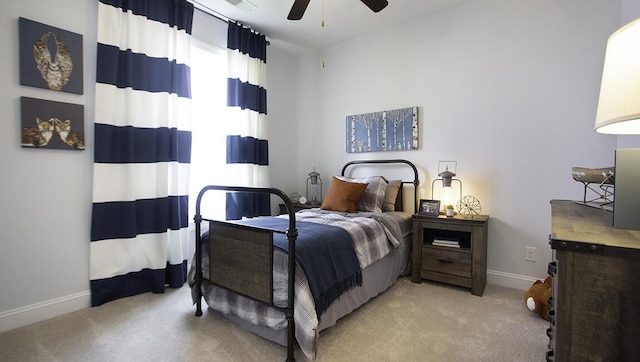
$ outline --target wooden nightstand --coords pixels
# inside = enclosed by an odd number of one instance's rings
[[[293,203],[293,206],[294,212],[297,212],[304,209],[318,208],[322,205],[301,204],[297,203]],[[284,214],[287,212],[285,204],[279,204],[279,212],[280,214]]]
[[[421,283],[422,278],[470,288],[473,295],[482,296],[486,283],[487,237],[488,215],[477,215],[472,218],[457,215],[453,217],[440,216],[433,217],[416,214],[413,218],[412,282]],[[437,245],[439,240],[441,245],[452,245],[444,246]]]

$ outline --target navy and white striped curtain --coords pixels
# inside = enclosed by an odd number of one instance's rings
[[[188,177],[191,147],[190,116],[190,54],[193,5],[184,0],[99,0],[95,117],[95,142],[90,260],[90,281],[93,307],[115,299],[147,292],[163,293],[166,286],[180,288],[186,280],[188,233]]]
[[[234,184],[246,186],[269,187],[269,165],[267,131],[266,56],[267,42],[265,36],[233,22],[229,22],[227,44],[229,74],[227,82],[227,105],[230,109],[230,131],[227,137],[227,162],[230,174],[235,176]],[[262,215],[270,215],[270,197],[266,194],[237,194],[229,193],[226,202],[226,218],[231,220]]]

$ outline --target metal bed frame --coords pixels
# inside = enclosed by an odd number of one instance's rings
[[[202,260],[201,221],[210,221],[210,234],[213,228],[222,229],[225,234],[217,237],[221,241],[216,241],[216,250],[225,255],[238,255],[247,256],[246,252],[239,254],[239,247],[234,246],[234,242],[250,243],[252,252],[262,253],[265,259],[259,261],[259,265],[253,264],[258,258],[248,262],[226,262],[223,257],[217,259],[216,263],[225,264],[216,270],[223,270],[222,276],[210,275],[208,280],[215,285],[242,295],[253,300],[267,305],[284,313],[287,321],[287,361],[294,361],[295,332],[294,315],[295,253],[295,242],[298,236],[295,214],[292,201],[281,189],[252,187],[210,185],[204,187],[198,194],[194,219],[195,223],[195,260],[196,316],[202,316],[202,281],[204,280],[202,270]],[[285,231],[266,229],[203,218],[201,214],[201,204],[204,194],[212,190],[232,192],[266,193],[278,196],[283,200],[289,219],[288,229]],[[272,273],[273,269],[273,233],[285,234],[288,240],[288,274],[287,287],[288,293],[287,306],[283,308],[274,304],[273,299]],[[364,164],[407,164],[413,171],[414,181],[401,181],[401,190],[405,184],[412,184],[414,188],[414,213],[418,211],[417,190],[419,183],[417,168],[410,161],[399,159],[388,160],[356,160],[347,162],[342,168],[341,175],[345,177],[345,171],[352,166]],[[255,231],[259,229],[263,236],[248,238],[249,230]],[[251,268],[245,267],[251,264]]]

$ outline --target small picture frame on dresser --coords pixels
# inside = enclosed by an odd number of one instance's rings
[[[439,200],[435,200],[421,199],[420,202],[419,207],[418,214],[426,216],[433,216],[437,217],[439,214],[440,205],[440,201]]]

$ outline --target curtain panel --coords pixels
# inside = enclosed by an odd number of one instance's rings
[[[227,48],[228,60],[227,105],[230,109],[230,131],[227,137],[227,163],[235,184],[245,186],[270,187],[267,127],[267,80],[266,59],[267,41],[265,36],[234,22],[229,22],[228,27]],[[226,218],[230,220],[271,214],[269,194],[228,193],[226,201]]]
[[[184,0],[99,0],[96,88],[92,218],[90,252],[90,280],[92,305],[97,306],[115,299],[147,292],[163,293],[166,286],[178,288],[186,281],[188,234],[188,180],[191,146],[190,119],[190,54],[193,5]]]

